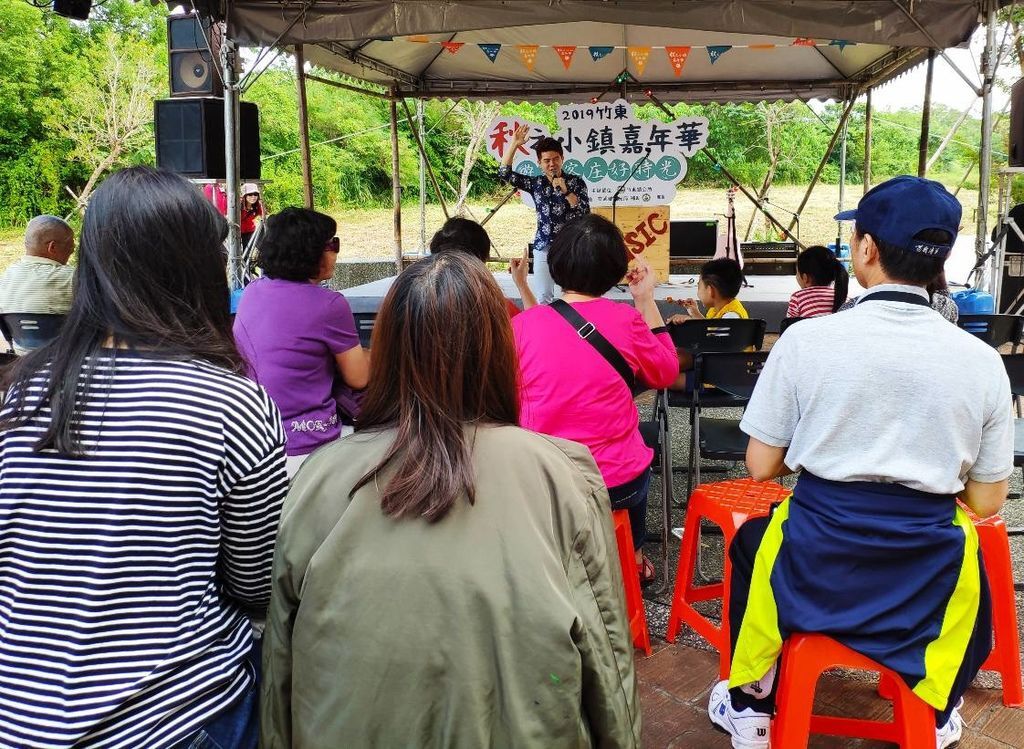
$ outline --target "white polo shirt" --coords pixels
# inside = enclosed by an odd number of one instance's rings
[[[928,299],[922,287],[883,284],[867,291],[853,309],[804,321],[788,330],[773,347],[740,425],[742,431],[766,444],[787,449],[784,463],[795,471],[806,470],[822,478],[837,481],[869,481],[895,483],[926,492],[946,494],[960,493],[967,478],[990,483],[1007,478],[1013,470],[1013,419],[1009,381],[998,353],[979,339],[949,323],[932,308],[899,301],[869,301],[872,294],[885,290],[908,292]]]

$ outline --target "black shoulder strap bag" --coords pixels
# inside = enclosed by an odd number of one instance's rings
[[[594,326],[563,300],[559,299],[551,302],[549,306],[565,319],[576,331],[580,338],[588,342],[618,373],[626,383],[631,393],[635,392],[636,384],[636,377],[628,363],[622,355]]]

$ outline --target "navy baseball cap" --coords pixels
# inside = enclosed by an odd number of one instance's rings
[[[939,182],[912,176],[899,176],[883,182],[864,194],[856,209],[835,214],[835,220],[855,220],[859,233],[872,235],[890,245],[909,251],[936,257],[945,257],[949,255],[958,232],[962,213],[961,204]],[[934,244],[913,238],[920,232],[932,229],[943,230],[951,235],[950,244]]]

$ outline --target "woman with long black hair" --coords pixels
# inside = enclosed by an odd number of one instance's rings
[[[196,187],[177,175],[138,166],[113,175],[96,191],[85,214],[71,310],[59,338],[21,360],[9,376],[0,423],[0,722],[4,745],[65,747],[126,746],[152,748],[205,746],[247,749],[256,745],[257,654],[248,615],[267,606],[274,539],[287,483],[280,414],[264,390],[241,375],[244,366],[232,340],[227,283],[220,249],[227,225]]]

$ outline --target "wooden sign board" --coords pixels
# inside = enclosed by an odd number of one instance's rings
[[[651,267],[660,283],[668,283],[670,270],[669,255],[670,246],[669,233],[669,205],[660,206],[619,206],[615,212],[615,222],[623,234],[627,250],[632,258],[643,257]],[[601,206],[592,208],[592,212],[612,221],[612,207]]]

